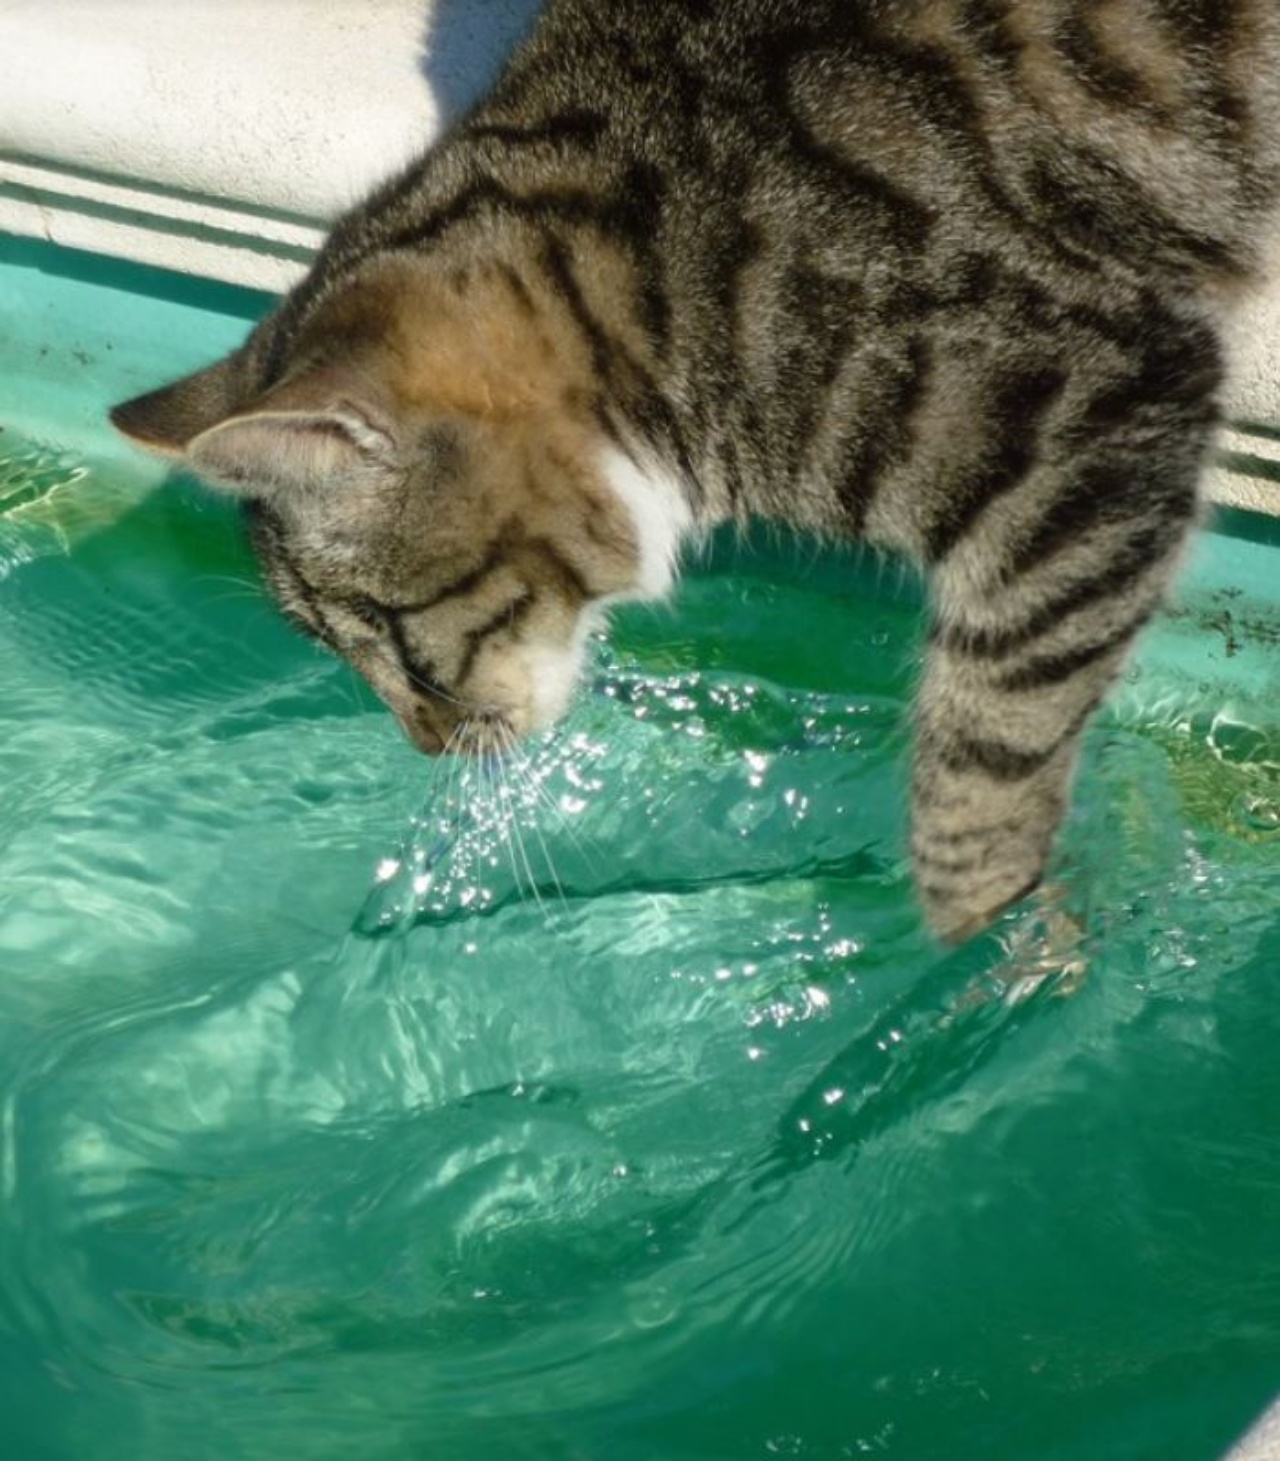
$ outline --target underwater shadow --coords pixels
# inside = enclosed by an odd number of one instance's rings
[[[442,127],[448,127],[488,92],[516,45],[527,35],[544,6],[545,0],[434,0],[427,7],[419,67],[437,105]]]

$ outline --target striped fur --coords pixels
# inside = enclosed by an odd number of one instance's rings
[[[1226,333],[1273,245],[1280,170],[1280,8],[1271,0],[554,0],[491,94],[438,147],[338,223],[311,273],[232,358],[115,413],[124,430],[246,496],[264,570],[288,612],[364,672],[423,748],[437,750],[468,725],[519,733],[559,712],[571,688],[583,635],[599,603],[662,590],[684,530],[756,515],[907,552],[931,570],[935,616],[917,713],[912,847],[924,909],[941,935],[962,938],[1038,881],[1065,805],[1079,734],[1163,591],[1197,515],[1197,478],[1213,427]]]

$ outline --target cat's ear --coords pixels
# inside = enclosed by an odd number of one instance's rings
[[[330,488],[359,479],[369,482],[383,479],[395,466],[395,445],[389,424],[394,418],[373,371],[348,365],[316,365],[247,404],[240,398],[238,358],[233,355],[201,372],[114,409],[110,419],[125,434],[147,449],[182,459],[209,484],[237,494],[260,497]]]
[[[393,438],[357,406],[344,401],[318,409],[283,409],[269,399],[261,408],[231,417],[198,436],[189,446],[186,457],[191,467],[205,480],[226,490],[259,498],[331,490],[356,483],[375,484],[396,470]]]
[[[191,441],[230,415],[237,408],[237,359],[233,354],[209,367],[166,386],[116,406],[110,413],[111,422],[122,434],[148,450],[170,457],[181,457]]]

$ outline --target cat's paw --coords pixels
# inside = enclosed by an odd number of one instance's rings
[[[1083,985],[1088,972],[1084,924],[1066,905],[1066,891],[1061,884],[1051,883],[1040,887],[1026,916],[1018,919],[1002,937],[1006,958],[995,972],[1004,989],[1004,1001],[1008,1004],[1019,1004],[1048,983],[1057,997],[1074,995]]]
[[[955,1005],[957,1014],[973,1008],[998,1003],[1008,1006],[1020,1005],[1043,989],[1052,998],[1067,998],[1077,993],[1085,983],[1089,967],[1085,926],[1067,906],[1066,889],[1060,884],[1045,884],[1034,893],[1026,909],[1011,917],[997,935],[1004,957],[970,984]]]

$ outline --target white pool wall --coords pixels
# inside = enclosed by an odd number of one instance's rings
[[[248,286],[280,292],[298,279],[334,217],[432,143],[447,121],[483,90],[540,8],[540,0],[0,0],[0,230]]]
[[[0,231],[278,293],[300,278],[333,218],[431,144],[447,123],[484,90],[541,8],[542,0],[0,0]],[[1280,270],[1274,288],[1243,315],[1233,356],[1223,460],[1210,485],[1215,498],[1260,511],[1280,512],[1280,431],[1280,370]]]

